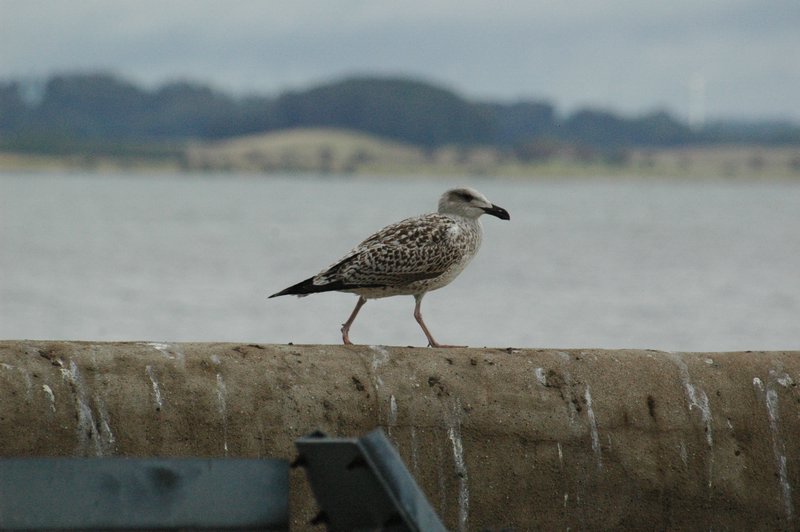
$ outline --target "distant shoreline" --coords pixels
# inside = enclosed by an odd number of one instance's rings
[[[21,172],[74,171],[100,173],[118,172],[215,174],[236,173],[272,175],[307,174],[397,176],[456,176],[460,175],[523,178],[603,176],[641,178],[670,177],[695,178],[800,179],[800,146],[779,147],[750,145],[692,146],[673,148],[630,148],[613,152],[585,152],[559,149],[520,155],[485,146],[462,147],[452,146],[429,150],[360,133],[344,130],[315,128],[286,131],[241,137],[216,142],[190,143],[168,151],[107,152],[90,149],[63,154],[0,152],[0,172]]]

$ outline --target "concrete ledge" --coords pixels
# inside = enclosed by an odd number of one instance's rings
[[[369,346],[323,346],[2,341],[0,351],[0,456],[222,456],[294,458],[293,440],[318,428],[333,436],[359,436],[379,425],[387,432],[449,529],[695,530],[724,529],[772,530],[797,529],[800,519],[800,352],[695,353],[681,354],[647,351],[453,349],[443,350]],[[301,471],[292,474],[292,510],[295,529],[303,529],[316,512]]]

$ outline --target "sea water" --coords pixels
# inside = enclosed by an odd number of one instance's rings
[[[538,179],[315,176],[79,174],[73,173],[0,174],[0,339],[27,339],[340,343],[340,327],[356,303],[355,295],[335,293],[268,299],[268,295],[319,272],[377,229],[406,217],[434,210],[440,193],[460,183],[475,187],[512,214],[510,222],[483,216],[484,243],[475,260],[450,286],[427,294],[421,307],[427,324],[439,342],[474,346],[578,348],[641,348],[700,351],[800,349],[800,181],[604,179]],[[413,318],[413,297],[395,297],[367,302],[350,331],[354,343],[424,346],[426,339]]]

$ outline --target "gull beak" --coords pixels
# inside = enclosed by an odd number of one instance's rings
[[[503,208],[493,204],[488,208],[483,208],[484,212],[487,214],[498,217],[499,219],[506,220],[510,220],[510,216],[508,212]]]

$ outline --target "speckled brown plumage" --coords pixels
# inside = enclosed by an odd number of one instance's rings
[[[455,277],[476,253],[481,243],[481,231],[477,220],[469,220],[456,216],[433,213],[407,219],[386,227],[365,240],[340,260],[313,278],[313,284],[321,287],[331,284],[341,285],[340,291],[352,292],[368,298],[384,297],[394,295],[414,295],[443,286]]]
[[[386,227],[366,239],[338,261],[318,274],[271,296],[298,295],[329,291],[338,291],[354,293],[360,296],[355,309],[342,328],[344,344],[349,344],[348,330],[359,310],[368,299],[400,295],[412,295],[416,298],[415,317],[425,333],[431,346],[438,346],[422,320],[420,304],[425,293],[447,285],[464,269],[479,249],[482,238],[482,229],[478,217],[486,212],[502,219],[510,219],[507,211],[490,203],[482,194],[468,187],[447,191],[440,200],[438,212],[409,218]]]

